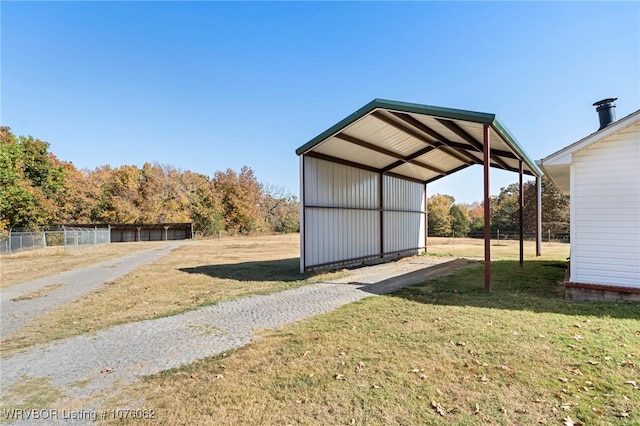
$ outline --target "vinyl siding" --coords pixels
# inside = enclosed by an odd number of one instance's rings
[[[640,122],[635,125],[595,143],[573,155],[574,170],[571,195],[572,223],[571,282],[634,287],[640,288]]]

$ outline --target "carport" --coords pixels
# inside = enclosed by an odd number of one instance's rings
[[[523,175],[535,176],[537,188],[536,255],[541,253],[540,179],[542,173],[499,119],[492,114],[379,99],[375,99],[296,150],[300,160],[300,209],[301,245],[300,272],[381,262],[421,253],[427,249],[427,184],[473,165],[482,165],[484,169],[484,244],[485,290],[491,291],[490,256],[490,166],[518,173],[520,186],[520,265],[523,266]]]

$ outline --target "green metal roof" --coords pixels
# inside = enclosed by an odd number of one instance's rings
[[[391,174],[395,174],[421,181],[430,182],[473,164],[481,164],[483,139],[480,135],[484,124],[491,128],[491,166],[513,171],[518,170],[518,161],[522,160],[525,174],[541,176],[543,172],[527,154],[504,124],[493,114],[411,103],[380,99],[376,98],[296,150],[297,155],[307,154],[336,159]]]

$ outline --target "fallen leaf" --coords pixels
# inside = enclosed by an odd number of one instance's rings
[[[562,383],[566,383],[570,380],[568,379],[563,377],[559,377],[559,379]]]
[[[480,408],[478,404],[475,405],[475,410],[474,414],[476,415],[480,413]]]
[[[480,375],[482,376],[475,376],[483,383],[487,383],[491,380],[484,374]]]
[[[381,387],[377,385],[376,386],[375,384],[371,386],[371,388],[376,389],[380,389]]]
[[[575,325],[574,323],[574,327],[579,328],[581,328],[581,325],[576,323]]]
[[[421,380],[425,380],[427,379],[427,375],[423,374],[420,374],[419,377]]]
[[[588,363],[592,365],[596,365],[600,364],[600,362],[592,360],[587,361],[590,362]]]
[[[623,418],[627,418],[629,417],[629,413],[624,411],[620,411],[620,412],[615,414],[617,418],[618,417]]]
[[[526,409],[522,408],[519,408],[515,409],[515,412],[521,414],[527,414],[529,411]]]
[[[335,374],[334,376],[336,380],[346,380],[346,377],[344,375],[340,374]]]
[[[415,368],[410,371],[413,373],[419,373],[420,371],[419,369]]]
[[[579,369],[575,368],[566,367],[565,370],[575,375],[583,375],[583,374]]]
[[[611,361],[612,359],[611,357],[607,356],[606,356],[603,358],[607,361]]]
[[[214,377],[214,378],[219,379],[225,378],[224,377],[224,375],[222,374],[216,374]]]
[[[592,408],[592,410],[595,414],[601,416],[605,414],[600,410],[595,408]]]
[[[625,384],[631,384],[634,388],[637,387],[637,383],[635,381],[631,380],[632,381],[626,381]]]
[[[439,415],[444,416],[447,414],[447,411],[438,403],[432,400],[431,405]]]
[[[564,423],[565,426],[582,426],[582,423],[573,421],[570,417],[567,417],[563,419]]]
[[[110,368],[106,368],[101,370],[101,373],[113,373],[114,371],[114,369]]]
[[[572,337],[576,340],[581,340],[584,338],[581,335],[577,334]]]

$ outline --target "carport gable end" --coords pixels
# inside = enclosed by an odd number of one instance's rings
[[[529,158],[513,136],[494,114],[469,111],[379,99],[375,99],[296,150],[300,157],[301,211],[301,271],[385,261],[422,252],[427,246],[427,184],[475,164],[483,165],[485,172],[485,205],[489,206],[489,166],[520,173],[529,175],[539,178],[542,173],[533,160]],[[485,288],[490,291],[490,247],[488,239],[489,220],[486,220],[485,263]]]

